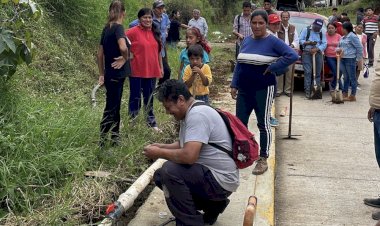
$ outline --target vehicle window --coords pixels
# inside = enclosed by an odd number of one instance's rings
[[[302,30],[313,23],[315,19],[310,18],[292,17],[291,17],[289,21],[289,22],[295,26],[299,34],[300,34]],[[322,29],[325,33],[327,31],[326,27],[325,23]]]

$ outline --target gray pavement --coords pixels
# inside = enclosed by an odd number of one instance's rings
[[[332,104],[330,95],[324,91],[322,100],[306,100],[303,93],[296,92],[293,105],[293,115],[292,134],[301,135],[297,140],[287,140],[283,139],[288,133],[288,117],[279,117],[280,125],[276,133],[276,169],[275,192],[275,209],[276,225],[282,226],[343,225],[356,225],[360,226],[375,225],[376,221],[371,219],[372,212],[380,210],[364,205],[363,198],[376,197],[380,194],[379,184],[380,180],[379,170],[375,158],[373,140],[373,126],[367,119],[367,112],[369,107],[368,100],[371,79],[374,75],[374,69],[370,68],[370,79],[360,78],[361,89],[357,94],[357,102],[340,104]],[[276,99],[276,106],[277,112],[289,105],[289,98],[285,96]],[[375,56],[379,56],[380,42],[375,47]]]

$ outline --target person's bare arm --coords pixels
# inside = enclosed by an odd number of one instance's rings
[[[188,29],[189,27],[189,26],[185,24],[181,24],[180,27],[184,29]]]
[[[199,74],[200,77],[202,81],[202,83],[204,86],[208,86],[209,85],[209,81],[207,77],[205,75],[200,68],[195,66],[192,70],[193,70],[193,75],[195,74]]]
[[[175,142],[170,144],[156,143],[151,144],[152,146],[156,146],[160,148],[171,149],[179,149],[180,147],[179,141],[177,141]]]
[[[99,85],[103,85],[104,81],[104,53],[103,46],[101,45],[99,45],[97,56],[97,61],[99,73]]]
[[[185,143],[183,148],[175,149],[170,149],[162,148],[155,146],[151,145],[145,146],[143,154],[146,156],[151,159],[155,159],[162,158],[180,164],[193,164],[198,160],[200,152],[201,149],[203,144],[201,142],[197,142],[193,141],[194,142],[189,142]]]
[[[192,73],[192,74],[189,79],[188,78],[185,82],[184,80],[186,86],[189,88],[192,86],[196,76],[196,73]]]
[[[121,56],[114,58],[115,61],[110,65],[115,69],[119,69],[122,68],[127,60],[129,60],[128,51],[128,47],[127,47],[125,38],[119,38],[118,41],[119,48],[120,50]]]

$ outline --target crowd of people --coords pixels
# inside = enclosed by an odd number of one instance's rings
[[[162,132],[158,126],[153,110],[153,93],[157,91],[158,98],[167,112],[180,122],[179,140],[171,144],[150,144],[144,148],[144,154],[151,159],[163,158],[168,160],[154,175],[155,184],[163,190],[168,207],[176,219],[176,225],[196,225],[213,224],[229,203],[228,197],[239,187],[239,172],[233,160],[229,155],[209,143],[217,144],[227,150],[232,151],[232,140],[225,124],[219,114],[212,108],[207,105],[193,105],[200,101],[210,104],[209,87],[212,82],[212,69],[209,65],[211,48],[206,40],[208,33],[208,25],[198,9],[193,10],[193,17],[187,25],[180,22],[180,11],[172,10],[170,17],[165,13],[165,3],[161,0],[155,0],[151,8],[143,8],[138,11],[136,20],[132,21],[126,31],[122,25],[125,18],[125,8],[121,0],[114,0],[109,7],[108,21],[103,30],[98,51],[99,84],[104,84],[106,89],[106,104],[100,126],[100,147],[105,147],[110,132],[112,146],[119,144],[120,111],[124,80],[129,77],[129,92],[128,113],[131,120],[137,117],[143,103],[147,126],[158,132]],[[247,128],[250,115],[254,110],[260,135],[260,156],[252,173],[259,176],[268,170],[267,160],[272,139],[271,126],[276,125],[276,119],[270,115],[274,98],[283,94],[290,96],[293,91],[290,85],[294,70],[294,63],[299,59],[298,50],[302,48],[302,60],[305,76],[304,86],[306,97],[310,99],[313,63],[315,59],[316,81],[319,86],[324,57],[334,76],[331,86],[332,91],[340,83],[343,75],[343,84],[338,87],[343,90],[344,100],[355,101],[358,73],[362,69],[363,59],[368,55],[368,66],[373,66],[373,47],[379,30],[374,24],[379,20],[371,8],[365,9],[366,15],[360,19],[361,23],[354,27],[344,14],[338,15],[335,8],[327,26],[327,33],[322,28],[325,22],[321,19],[317,19],[309,26],[298,32],[295,26],[289,23],[290,13],[286,11],[277,14],[272,8],[271,0],[264,0],[264,9],[258,9],[248,1],[242,4],[242,13],[234,17],[233,33],[236,37],[236,63],[230,88],[231,97],[236,100],[236,115]],[[167,45],[177,46],[181,27],[186,30],[186,46],[181,52],[179,58],[178,79],[171,79],[171,71],[168,61]],[[337,72],[336,63],[338,57],[341,61],[341,70]],[[348,96],[350,86],[352,91]]]

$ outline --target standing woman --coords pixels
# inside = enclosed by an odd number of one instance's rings
[[[172,47],[176,47],[176,46],[180,40],[180,28],[188,28],[188,26],[180,22],[180,13],[177,9],[173,10],[170,16],[170,26],[168,31],[168,35],[166,40],[168,44]]]
[[[233,99],[237,99],[236,108],[236,115],[247,127],[250,114],[254,109],[258,123],[257,123],[260,133],[260,157],[252,173],[258,175],[264,173],[268,168],[267,163],[272,137],[270,122],[271,109],[274,95],[276,82],[275,73],[284,73],[284,70],[298,59],[297,53],[283,41],[268,33],[266,29],[268,22],[268,14],[263,10],[257,10],[252,13],[251,20],[251,28],[254,35],[248,36],[242,41],[231,85],[231,95]]]
[[[356,65],[358,65],[360,71],[362,66],[363,60],[363,49],[362,45],[357,36],[353,31],[353,25],[349,22],[344,22],[343,25],[343,36],[340,41],[338,46],[337,53],[341,55],[341,71],[344,76],[343,101],[356,101],[357,82],[356,75]],[[348,89],[350,84],[351,86],[351,93],[348,97]]]
[[[112,145],[117,145],[119,141],[120,113],[120,108],[124,82],[126,77],[128,68],[126,62],[128,59],[128,48],[124,33],[124,29],[122,23],[125,17],[125,9],[123,4],[120,0],[115,0],[110,5],[109,10],[108,21],[102,32],[100,43],[98,50],[97,59],[99,71],[99,84],[102,85],[104,84],[106,89],[106,104],[102,120],[100,126],[101,138],[99,144],[100,147],[104,147],[107,134],[111,130]],[[115,58],[118,58],[117,62],[113,63]]]
[[[129,77],[130,85],[129,112],[130,118],[135,118],[138,114],[141,107],[141,95],[142,93],[145,110],[147,113],[147,125],[157,131],[161,131],[157,126],[156,120],[153,111],[153,99],[152,94],[156,84],[156,79],[162,77],[163,73],[162,57],[161,57],[160,52],[162,48],[161,37],[160,31],[153,23],[153,13],[151,9],[147,8],[143,8],[139,10],[138,15],[139,25],[132,28],[125,32],[131,43],[131,52],[133,55],[131,62],[132,75]]]
[[[324,53],[325,53],[326,61],[333,75],[333,79],[330,86],[330,91],[331,91],[335,90],[337,82],[338,80],[339,82],[339,89],[343,88],[340,78],[341,77],[341,73],[337,72],[337,59],[336,50],[339,44],[340,38],[341,40],[341,35],[336,32],[336,25],[333,23],[329,23],[327,26],[327,32],[326,36],[327,46]]]

